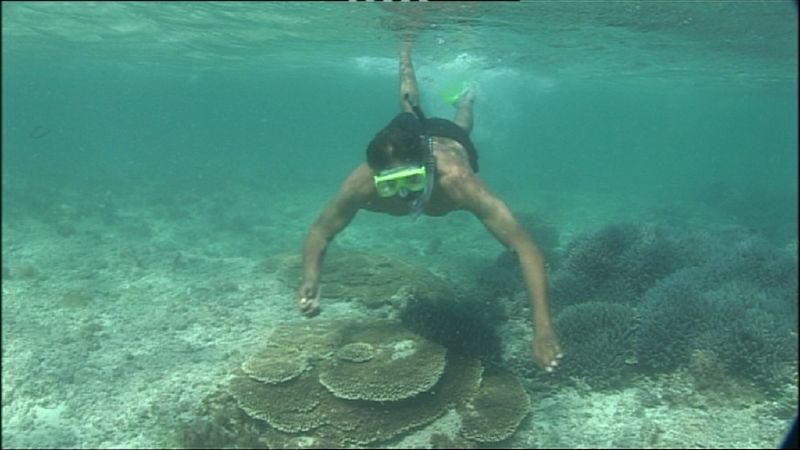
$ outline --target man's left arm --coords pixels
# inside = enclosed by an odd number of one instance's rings
[[[558,340],[553,330],[551,322],[547,297],[547,283],[543,258],[532,238],[518,223],[504,202],[490,193],[477,177],[465,177],[463,189],[463,206],[475,214],[492,234],[505,246],[514,250],[518,258],[532,308],[532,321],[534,325],[534,355],[539,363],[548,371],[552,371],[562,354]]]

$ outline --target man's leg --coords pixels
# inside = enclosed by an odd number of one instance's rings
[[[413,66],[411,60],[409,46],[403,45],[400,50],[400,95],[401,107],[404,112],[409,112],[414,113],[412,105],[419,105],[419,95]]]
[[[465,130],[469,135],[473,127],[473,106],[475,98],[474,86],[469,86],[460,94],[454,105],[456,106],[457,110],[454,120],[454,122]]]

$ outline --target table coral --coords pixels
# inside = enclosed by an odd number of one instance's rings
[[[529,411],[530,407],[530,399],[518,380],[509,372],[502,371],[492,374],[484,375],[480,388],[476,396],[459,407],[458,411],[462,418],[462,434],[469,439],[480,442],[496,442],[510,437],[516,430],[519,424]]]
[[[374,357],[375,353],[375,349],[371,344],[364,342],[354,342],[345,345],[339,348],[336,353],[337,357],[342,360],[352,362],[363,362],[368,361]]]
[[[256,380],[266,383],[281,383],[297,377],[308,369],[307,357],[304,353],[290,347],[270,345],[256,353],[246,360],[242,365],[243,371]]]
[[[447,283],[423,267],[419,267],[400,260],[377,254],[357,253],[338,253],[332,252],[326,256],[324,264],[324,277],[322,283],[322,294],[325,298],[354,299],[359,301],[369,308],[379,308],[386,305],[401,306],[392,304],[397,300],[392,297],[403,289],[412,289],[417,295],[430,300],[453,297],[454,293]],[[264,270],[275,273],[289,287],[294,290],[302,280],[302,260],[298,254],[277,255],[261,264]]]
[[[330,448],[364,446],[394,438],[433,421],[454,408],[459,410],[470,400],[486,412],[492,396],[499,395],[501,403],[506,403],[503,390],[518,395],[512,382],[502,377],[491,376],[480,394],[483,367],[478,359],[444,353],[444,349],[407,330],[398,322],[385,320],[365,322],[341,321],[317,321],[311,326],[304,324],[283,325],[272,334],[269,345],[286,342],[292,335],[296,344],[304,346],[308,368],[298,376],[282,382],[270,383],[260,381],[239,368],[221,392],[210,396],[204,404],[210,418],[196,422],[204,425],[196,432],[183,432],[188,442],[198,442],[209,436],[220,446],[258,443],[271,448],[299,447]],[[322,373],[334,373],[334,367],[346,366],[350,368],[371,366],[380,373],[390,392],[400,389],[404,391],[402,398],[392,396],[393,400],[379,401],[346,399],[335,396],[319,381]],[[339,354],[353,348],[365,349],[368,344],[374,352],[373,358],[362,363],[340,359]],[[519,422],[505,419],[498,416],[499,435],[510,434]],[[513,416],[518,413],[519,398],[504,406]],[[359,374],[350,372],[351,384],[358,385]],[[369,390],[376,380],[366,377],[365,389]],[[257,354],[255,361],[267,354],[262,349]],[[409,387],[414,379],[424,387]],[[378,369],[381,363],[395,369],[389,370]],[[483,430],[481,435],[498,436]],[[227,411],[224,418],[217,412]]]
[[[336,397],[353,400],[394,401],[414,396],[431,388],[438,380],[444,371],[446,351],[444,347],[406,330],[400,324],[387,321],[382,324],[350,328],[347,339],[371,344],[375,350],[374,357],[367,361],[358,363],[342,360],[333,362],[321,371],[319,381]]]

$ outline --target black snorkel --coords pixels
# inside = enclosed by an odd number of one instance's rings
[[[426,186],[422,194],[409,203],[410,214],[416,219],[418,218],[433,193],[436,171],[436,162],[433,153],[433,143],[431,137],[427,136],[427,131],[425,125],[426,120],[424,114],[419,106],[411,102],[408,94],[403,95],[405,99],[410,105],[420,123],[422,134],[420,137],[427,146],[427,151],[424,163],[426,174]]]

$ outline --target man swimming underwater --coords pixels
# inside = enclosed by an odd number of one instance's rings
[[[359,165],[345,180],[336,196],[324,209],[308,231],[303,248],[304,279],[297,292],[297,305],[304,315],[313,316],[319,313],[320,285],[320,266],[328,243],[349,224],[360,209],[393,215],[422,214],[439,217],[457,209],[473,212],[501,243],[516,252],[532,307],[534,331],[533,352],[535,360],[548,372],[554,370],[563,354],[551,323],[546,290],[546,279],[542,255],[532,239],[514,218],[505,203],[492,194],[478,176],[477,153],[469,138],[473,123],[474,92],[468,88],[456,101],[457,111],[454,121],[436,118],[426,119],[419,107],[419,94],[408,45],[402,45],[400,51],[400,93],[402,112],[374,137],[367,148],[367,161]]]

